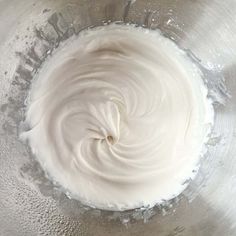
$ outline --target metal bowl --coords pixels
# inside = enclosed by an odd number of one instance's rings
[[[132,236],[225,236],[236,235],[236,119],[236,1],[232,0],[135,0],[43,0],[39,1],[35,0],[0,0],[0,163],[0,235],[7,236],[31,236],[35,235],[98,236]],[[48,180],[39,165],[31,155],[28,147],[19,140],[18,135],[21,122],[24,118],[25,107],[24,102],[32,80],[44,61],[60,43],[88,27],[105,24],[114,21],[137,24],[152,29],[160,29],[163,34],[174,41],[200,66],[209,90],[209,94],[214,100],[214,105],[216,114],[214,130],[208,143],[208,152],[201,161],[201,166],[196,178],[180,196],[172,201],[155,207],[151,209],[140,209],[124,212],[106,212],[84,206],[79,202],[72,199],[58,187]]]

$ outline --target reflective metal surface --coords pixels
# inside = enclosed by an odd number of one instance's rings
[[[232,0],[159,0],[115,0],[43,0],[39,1],[33,0],[0,0],[0,158],[0,235],[6,236],[19,235],[41,235],[126,236],[130,235],[135,236],[223,236],[236,235],[236,127],[236,1]],[[193,60],[197,61],[202,69],[210,91],[210,95],[214,99],[216,112],[215,125],[209,145],[209,151],[201,163],[201,167],[197,177],[183,194],[169,204],[158,206],[151,210],[143,209],[124,213],[100,211],[83,206],[78,202],[66,196],[60,189],[52,184],[44,175],[41,168],[30,154],[27,146],[22,144],[18,138],[19,127],[24,115],[24,102],[32,79],[46,58],[59,43],[89,26],[99,25],[109,21],[120,21],[136,23],[152,29],[159,28],[163,34],[176,42],[179,46],[187,51]]]

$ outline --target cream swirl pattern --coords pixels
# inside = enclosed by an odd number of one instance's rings
[[[144,206],[151,206],[174,197],[181,193],[186,187],[185,181],[193,176],[198,167],[198,163],[213,120],[213,108],[207,97],[207,90],[202,81],[200,71],[174,43],[157,32],[136,27],[112,24],[112,25],[85,30],[76,38],[67,42],[45,63],[33,84],[28,100],[28,107],[26,115],[26,122],[31,128],[20,135],[28,142],[40,163],[50,176],[75,198],[85,203],[102,209],[123,210]]]

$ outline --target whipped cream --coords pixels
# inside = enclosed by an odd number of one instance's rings
[[[22,138],[28,141],[39,162],[52,179],[62,186],[72,197],[97,208],[113,210],[123,210],[146,206],[150,207],[179,195],[187,186],[186,180],[193,178],[198,167],[199,159],[202,154],[206,140],[213,122],[213,109],[211,103],[207,97],[207,90],[201,78],[201,74],[197,66],[170,40],[161,35],[158,31],[154,31],[132,26],[112,24],[111,25],[85,30],[77,37],[61,46],[53,56],[46,61],[34,82],[28,100],[28,107],[26,115],[26,122],[31,129],[21,134]]]

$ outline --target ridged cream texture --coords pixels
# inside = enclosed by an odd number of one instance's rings
[[[100,27],[83,31],[79,36],[61,46],[43,66],[33,84],[28,101],[28,109],[26,115],[26,123],[30,126],[29,130],[20,135],[27,140],[38,160],[52,179],[58,183],[75,198],[80,200],[84,203],[103,209],[123,210],[144,206],[151,206],[174,197],[181,193],[187,186],[186,181],[194,177],[213,119],[213,109],[211,103],[207,98],[207,91],[202,80],[200,71],[181,49],[158,32],[131,26],[117,25],[112,25]]]

